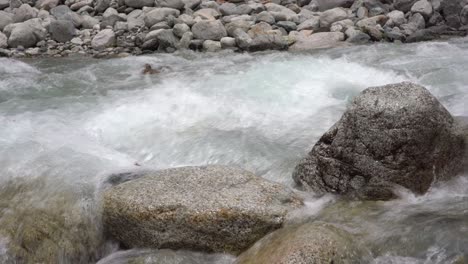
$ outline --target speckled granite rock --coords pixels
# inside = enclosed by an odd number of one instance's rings
[[[315,222],[305,224],[298,226],[287,227],[276,231],[268,235],[259,241],[248,250],[239,256],[235,264],[300,264],[340,264],[365,263],[369,259],[367,251],[360,248],[357,243],[353,241],[350,234],[329,224]]]
[[[460,172],[466,144],[465,139],[450,114],[428,90],[421,86],[407,82],[377,87],[368,88],[355,98],[342,117],[329,131],[325,133],[306,158],[297,165],[293,174],[294,181],[317,192],[326,192],[349,195],[364,199],[377,200],[394,198],[393,187],[397,185],[405,187],[418,194],[424,194],[434,181],[446,180]]]
[[[211,252],[220,252],[239,253],[268,233],[281,227],[287,213],[291,210],[299,207],[302,203],[301,199],[285,186],[270,182],[244,170],[222,166],[208,166],[204,167],[184,167],[146,173],[139,178],[118,184],[104,192],[104,219],[105,227],[114,238],[129,247],[142,247],[201,250]],[[114,179],[114,183],[120,182]]]

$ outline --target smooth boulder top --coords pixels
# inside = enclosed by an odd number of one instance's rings
[[[222,166],[207,166],[205,167],[184,167],[144,173],[141,177],[114,186],[104,192],[104,219],[105,227],[114,238],[128,247],[140,247],[201,250],[211,252],[227,252],[237,254],[268,233],[281,227],[288,212],[302,205],[302,200],[286,187],[266,180],[244,170]],[[113,182],[119,183],[114,177]]]
[[[296,226],[290,226],[276,231],[268,235],[259,241],[248,250],[239,256],[234,264],[307,264],[311,263],[316,264],[328,264],[332,263],[337,264],[368,263],[369,255],[367,251],[360,248],[349,233],[330,224],[319,222],[314,222]]]
[[[368,88],[355,98],[342,117],[331,129],[324,134],[305,159],[296,166],[293,175],[295,182],[304,187],[320,193],[325,192],[350,195],[358,198],[376,200],[387,200],[395,197],[393,188],[400,185],[418,194],[424,194],[433,182],[450,178],[460,172],[465,149],[465,138],[455,124],[454,119],[430,92],[423,87],[412,83],[405,82],[385,86]]]

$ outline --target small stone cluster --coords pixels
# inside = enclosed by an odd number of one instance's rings
[[[393,41],[410,42],[434,39],[442,35],[465,35],[468,22],[468,3],[463,0],[198,0],[64,0],[0,0],[0,56],[20,57],[42,55],[58,57],[74,54],[101,56],[123,56],[154,52],[172,52],[182,49],[202,50],[211,52],[227,49],[242,51],[285,50],[298,51],[332,47],[345,44],[359,44],[374,41]]]

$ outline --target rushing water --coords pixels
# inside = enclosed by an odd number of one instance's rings
[[[240,166],[268,179],[292,185],[291,172],[297,161],[309,151],[315,142],[342,114],[348,101],[366,87],[409,80],[426,86],[455,115],[468,115],[466,104],[468,97],[468,39],[457,39],[451,41],[404,45],[382,44],[335,49],[306,54],[279,53],[249,54],[224,53],[220,54],[188,53],[134,57],[105,60],[82,58],[19,60],[0,58],[0,220],[0,262],[14,262],[8,253],[25,256],[33,254],[32,260],[42,260],[41,252],[56,248],[57,259],[63,263],[94,262],[101,258],[103,263],[124,263],[127,257],[147,251],[116,252],[115,245],[102,242],[99,214],[99,186],[109,173],[140,168],[164,168],[186,165],[221,164]],[[426,196],[417,197],[403,193],[401,199],[389,202],[342,202],[333,197],[312,198],[298,215],[302,218],[332,222],[352,232],[373,254],[375,263],[451,263],[462,260],[468,252],[468,178],[460,177],[448,183],[432,188]],[[216,260],[220,263],[230,263],[230,256],[201,256],[194,253],[180,252],[180,256],[204,263]],[[144,63],[170,66],[171,70],[156,76],[142,76],[140,72]],[[21,246],[15,249],[6,247],[12,240]]]

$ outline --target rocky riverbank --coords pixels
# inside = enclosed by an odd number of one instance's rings
[[[268,0],[262,1],[254,0],[97,0],[0,0],[0,56],[16,57],[49,56],[60,57],[74,54],[100,57],[136,55],[157,52],[172,52],[185,49],[213,52],[225,49],[240,51],[284,50],[301,51],[378,41],[401,42],[412,42],[436,39],[442,36],[464,36],[468,27],[468,2],[461,0]]]

